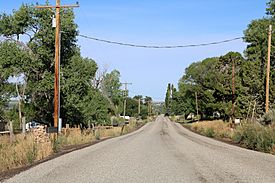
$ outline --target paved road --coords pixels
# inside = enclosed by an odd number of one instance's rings
[[[125,182],[154,182],[158,183],[165,182],[185,182],[189,183],[194,182],[254,182],[275,183],[275,156],[248,150],[222,143],[193,133],[183,128],[180,124],[174,123],[163,117],[158,117],[155,122],[149,123],[134,133],[105,141],[84,149],[70,153],[32,168],[6,181],[11,182],[42,183],[46,182],[53,183],[75,183],[102,182],[106,183]]]

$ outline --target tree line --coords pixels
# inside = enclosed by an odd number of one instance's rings
[[[172,84],[168,84],[165,101],[165,105],[166,113],[173,115],[187,115],[191,113],[197,114],[196,107],[198,105],[198,111],[201,117],[206,118],[212,117],[214,112],[219,112],[224,119],[236,117],[241,118],[245,118],[253,116],[258,117],[262,116],[265,112],[266,66],[267,60],[268,38],[268,29],[269,25],[275,26],[275,0],[270,0],[267,4],[266,13],[266,17],[252,21],[244,32],[244,36],[243,40],[247,43],[247,47],[243,54],[236,52],[231,52],[219,57],[208,58],[191,64],[185,71],[178,83],[178,88],[175,88]],[[275,101],[275,51],[273,46],[271,50],[271,63],[269,104],[271,109],[274,109]],[[275,45],[275,35],[273,32],[272,37],[272,45]],[[232,95],[234,88],[236,92]],[[234,110],[231,108],[234,104]],[[234,81],[232,79],[234,73]],[[197,96],[197,105],[196,103]]]
[[[22,124],[22,118],[25,117],[26,121],[37,120],[50,124],[53,122],[54,74],[55,28],[52,27],[52,18],[54,14],[50,9],[35,9],[33,5],[23,4],[18,10],[13,10],[12,14],[0,13],[0,33],[1,37],[0,42],[0,121],[12,121],[19,126]],[[128,91],[124,92],[121,88],[120,73],[116,69],[110,72],[100,71],[97,64],[93,59],[81,57],[80,48],[77,44],[78,26],[74,21],[75,15],[71,9],[63,9],[61,15],[61,35],[60,80],[60,116],[63,122],[73,125],[81,124],[86,125],[90,122],[98,124],[110,124],[110,117],[122,115],[124,98],[127,98],[128,105],[126,109],[126,115],[135,116],[141,115],[145,118],[148,114],[148,106],[146,102],[153,100],[147,96],[143,101],[142,96],[137,96],[133,98],[128,96]],[[138,113],[138,98],[142,98],[140,115]],[[9,109],[8,105],[11,100],[16,100],[16,105]]]

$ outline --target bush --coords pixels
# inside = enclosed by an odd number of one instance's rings
[[[205,132],[204,132],[207,137],[212,137],[210,138],[214,137],[214,135],[215,133],[213,128],[206,128]]]
[[[270,124],[275,123],[275,110],[269,110],[268,113],[264,114],[260,120],[261,123],[266,125]]]
[[[233,141],[234,141],[243,145],[247,148],[264,152],[271,152],[275,143],[275,130],[271,128],[266,127],[256,124],[246,124],[242,126],[239,126],[233,135]]]

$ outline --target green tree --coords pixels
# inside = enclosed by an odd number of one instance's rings
[[[165,106],[166,112],[169,116],[171,113],[171,97],[172,99],[171,90],[171,85],[169,82],[168,84],[165,98]]]
[[[29,117],[51,122],[53,118],[54,55],[55,49],[55,29],[51,27],[52,22],[51,18],[53,14],[52,10],[44,9],[36,9],[31,5],[23,5],[18,10],[14,10],[11,15],[3,14],[0,15],[0,35],[7,39],[0,44],[0,70],[1,104],[6,99],[16,95],[14,83],[10,82],[9,79],[14,76],[21,80],[17,84],[18,91],[22,91],[26,85],[25,97],[20,97],[25,101],[24,110]],[[96,64],[93,60],[81,57],[79,48],[76,44],[77,26],[74,22],[74,12],[70,9],[64,9],[61,13],[61,69],[61,113],[64,123],[77,124],[81,123],[85,124],[89,121],[96,121],[99,123],[108,123],[110,109],[108,101],[101,91],[92,87],[92,81],[98,68]],[[22,42],[20,37],[26,35],[30,38],[26,42]]]
[[[232,64],[234,60],[235,66],[235,74],[236,96],[243,92],[242,84],[239,76],[241,64],[243,63],[243,58],[240,53],[230,52],[227,54],[218,58],[209,58],[202,61],[191,64],[185,71],[184,75],[181,79],[179,83],[179,92],[174,91],[175,95],[173,98],[173,106],[177,106],[173,110],[176,114],[180,114],[181,110],[187,115],[192,112],[196,112],[195,97],[195,93],[197,93],[199,108],[199,113],[201,113],[202,117],[212,116],[213,112],[218,111],[226,118],[231,115],[232,87]]]
[[[9,41],[1,42],[0,45],[0,60],[1,84],[1,90],[4,95],[1,95],[2,101],[2,105],[4,104],[3,101],[8,102],[10,98],[14,97],[18,98],[17,113],[18,116],[14,119],[12,119],[16,124],[21,125],[22,121],[23,113],[26,101],[27,101],[29,96],[25,95],[28,83],[28,79],[27,77],[29,73],[33,68],[33,65],[35,65],[34,60],[31,55],[29,51],[25,50],[25,48],[10,39]],[[13,112],[17,112],[14,109]],[[9,116],[15,116],[14,114]]]
[[[267,4],[267,6],[268,6],[266,10],[266,14],[272,16],[273,20],[275,17],[275,1],[274,0],[270,0]]]
[[[271,0],[268,4],[267,11],[267,15],[271,15],[270,16],[260,19],[252,21],[244,32],[244,39],[248,44],[247,48],[245,51],[245,55],[250,62],[249,64],[253,70],[253,74],[249,74],[254,80],[247,78],[250,82],[247,82],[248,86],[250,83],[249,89],[252,93],[254,99],[257,103],[257,114],[264,114],[265,98],[265,92],[266,64],[267,60],[268,32],[268,28],[271,23],[275,28],[274,13],[274,0]],[[275,52],[272,48],[271,57],[271,66],[270,89],[270,100],[271,108],[275,107],[274,106],[275,98],[275,86],[274,88],[275,80],[275,74],[274,70],[275,66]],[[272,45],[275,45],[275,35],[272,33]]]
[[[112,109],[115,115],[119,115],[123,110],[123,102],[124,98],[123,95],[123,91],[120,89],[122,85],[121,86],[120,77],[120,73],[118,70],[114,70],[111,72],[106,74],[103,79],[102,90],[102,92],[104,95],[108,100],[112,107]]]
[[[127,102],[126,111],[126,115],[133,117],[138,117],[138,101],[133,98],[127,97]]]

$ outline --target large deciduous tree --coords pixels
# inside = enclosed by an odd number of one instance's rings
[[[19,97],[24,105],[24,113],[30,119],[37,119],[49,122],[53,121],[53,97],[54,75],[55,32],[55,28],[52,27],[52,17],[55,13],[48,9],[36,9],[31,5],[23,4],[18,10],[14,10],[11,15],[4,13],[0,15],[0,35],[5,38],[0,45],[0,74],[1,102],[5,99],[9,99],[13,96],[25,94]],[[87,121],[109,122],[109,109],[107,100],[98,89],[92,86],[92,81],[98,68],[96,63],[90,59],[81,57],[80,50],[76,44],[77,40],[76,37],[78,33],[77,26],[74,22],[74,12],[70,9],[63,9],[61,13],[61,73],[61,113],[64,123],[78,124],[81,123],[87,124]],[[15,75],[17,82],[11,82]]]

